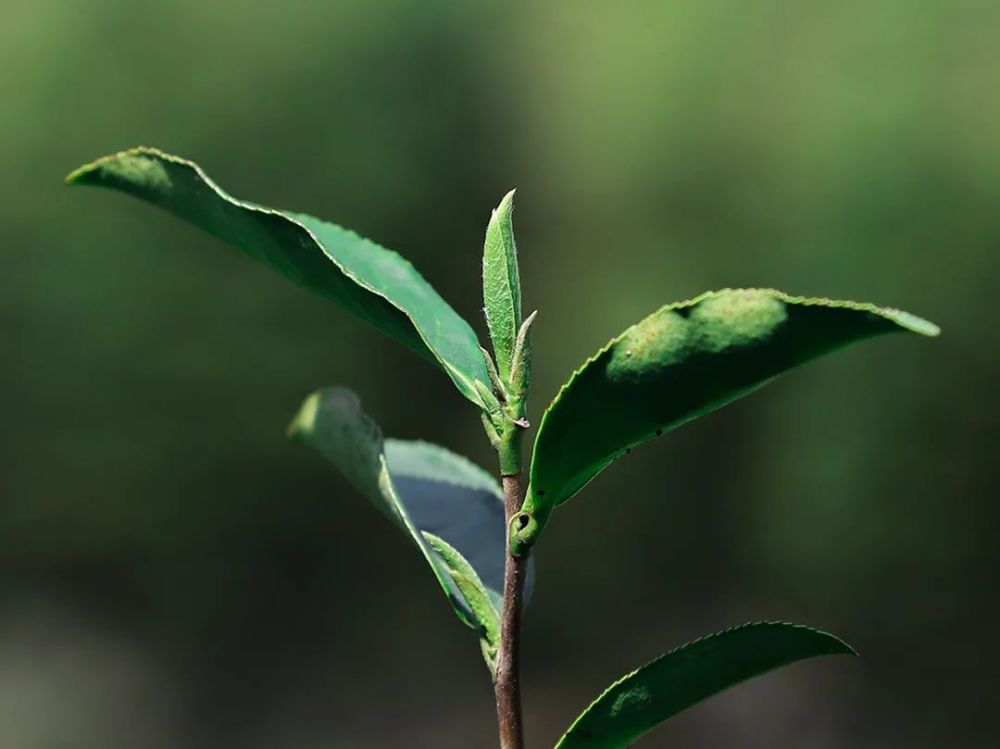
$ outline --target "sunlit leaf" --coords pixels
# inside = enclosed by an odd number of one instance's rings
[[[902,311],[853,302],[794,297],[772,289],[712,291],[690,301],[665,306],[618,336],[581,367],[563,387],[543,416],[534,446],[529,489],[524,509],[533,518],[520,542],[531,543],[546,522],[552,508],[572,497],[612,461],[641,443],[752,392],[786,370],[858,340],[897,330],[933,336],[939,332],[935,325]]]
[[[230,197],[194,163],[150,148],[138,148],[107,156],[76,170],[66,178],[69,184],[93,185],[117,189],[158,206],[235,246],[295,282],[325,296],[443,368],[465,397],[481,406],[474,381],[488,382],[487,370],[474,331],[402,257],[346,229],[303,214],[273,210]]]
[[[695,704],[741,682],[788,664],[814,656],[855,653],[852,648],[834,636],[800,625],[765,622],[749,624],[714,634],[679,647],[618,680],[594,701],[575,721],[558,743],[555,749],[624,749],[649,730]]]

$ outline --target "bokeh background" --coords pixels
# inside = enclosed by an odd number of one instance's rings
[[[865,657],[799,665],[706,703],[640,742],[640,747],[994,747],[1000,726],[997,686],[998,440],[1000,436],[996,294],[1000,265],[1000,6],[988,0],[595,2],[252,1],[0,0],[0,253],[0,415],[0,746],[16,749],[307,749],[496,746],[492,693],[474,641],[455,619],[413,548],[315,455],[284,440],[284,426],[308,391],[333,382],[354,386],[389,436],[430,438],[491,466],[477,416],[438,371],[336,308],[157,210],[112,193],[63,188],[68,169],[116,149],[147,143],[197,160],[234,195],[334,219],[406,254],[484,337],[479,282],[481,241],[490,209],[512,185],[520,188],[516,220],[526,304],[537,308],[535,418],[572,368],[619,330],[662,304],[716,287],[762,285],[899,306],[938,321],[946,332],[936,342],[901,336],[863,344],[794,373],[756,395],[632,453],[557,514],[538,554],[538,587],[527,618],[524,682],[530,747],[550,746],[576,713],[615,677],[681,641],[754,618],[781,618],[820,625],[849,639]]]

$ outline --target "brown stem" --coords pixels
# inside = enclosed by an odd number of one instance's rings
[[[508,536],[508,547],[506,552],[501,639],[497,662],[495,689],[501,749],[524,749],[520,687],[520,639],[524,589],[527,566],[527,556],[515,557],[509,551],[509,531],[511,520],[520,510],[523,499],[520,474],[502,476]]]

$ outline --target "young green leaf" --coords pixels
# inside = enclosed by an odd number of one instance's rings
[[[530,537],[515,539],[521,549],[530,546],[555,506],[569,499],[615,459],[638,444],[748,394],[790,368],[864,338],[894,331],[907,331],[933,336],[939,332],[935,325],[902,311],[851,302],[795,297],[770,289],[712,291],[690,301],[667,305],[624,332],[584,364],[563,387],[544,414],[535,440],[529,486],[523,510],[534,518]]]
[[[522,323],[520,284],[512,222],[514,191],[511,190],[492,213],[487,229],[484,247],[483,272],[483,292],[486,317],[500,375],[505,383],[510,383],[514,352],[518,332]]]
[[[620,679],[603,693],[578,717],[558,743],[555,749],[624,749],[655,726],[699,702],[741,682],[794,662],[815,656],[854,653],[852,648],[836,637],[804,626],[773,622],[763,622],[744,625],[709,636],[679,647]]]
[[[427,531],[422,531],[423,538],[444,564],[448,573],[465,598],[476,619],[482,626],[480,634],[482,654],[491,672],[495,673],[501,632],[500,615],[502,602],[495,599],[494,592],[486,588],[473,567],[457,550],[442,539]]]
[[[459,619],[479,632],[485,657],[492,668],[491,653],[495,656],[502,603],[503,567],[506,548],[502,491],[496,479],[466,459],[443,448],[429,443],[384,439],[376,423],[363,413],[358,396],[346,388],[330,387],[308,396],[289,428],[290,435],[309,444],[330,460],[352,485],[399,525],[420,549],[450,601]]]
[[[78,169],[67,177],[67,183],[101,186],[119,190],[160,207],[235,246],[290,279],[330,299],[444,369],[462,394],[477,405],[482,405],[473,382],[489,380],[475,332],[402,257],[344,228],[301,214],[273,210],[233,198],[216,185],[195,163],[148,148],[138,148],[105,157]]]
[[[516,417],[523,418],[526,398],[530,388],[532,359],[531,327],[538,314],[536,309],[523,322],[519,330],[515,344],[510,382],[510,388],[514,394],[514,398],[520,410]]]

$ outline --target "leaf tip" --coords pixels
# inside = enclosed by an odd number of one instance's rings
[[[491,213],[491,222],[502,216],[509,217],[513,211],[514,199],[517,188],[513,188],[505,194],[495,209]]]
[[[854,657],[859,657],[860,655],[858,651],[851,645],[837,636],[825,632],[830,639],[832,648],[834,648],[831,654],[838,655],[846,655]]]
[[[71,186],[78,184],[92,171],[94,167],[93,163],[89,163],[76,168],[67,174],[64,178],[64,184]]]
[[[100,172],[111,163],[129,157],[133,154],[143,149],[140,148],[132,148],[109,155],[103,156],[80,166],[68,173],[64,179],[65,184],[72,185],[93,183]]]
[[[144,146],[139,146],[102,157],[81,166],[69,173],[64,179],[66,185],[89,185],[106,186],[129,190],[140,190],[163,193],[168,191],[173,184],[164,162],[182,163],[182,160],[169,156],[158,149]]]
[[[859,654],[855,648],[839,637],[826,631],[814,628],[810,626],[782,621],[753,622],[743,626],[747,628],[761,627],[766,628],[778,628],[796,630],[810,637],[823,643],[824,655],[841,655],[858,656]],[[734,629],[742,629],[738,627]]]
[[[103,156],[78,167],[65,176],[64,182],[69,185],[100,183],[102,173],[118,164],[144,152],[150,150],[143,147],[137,147],[120,151],[113,154]]]
[[[887,308],[883,310],[886,317],[904,329],[914,333],[929,337],[938,337],[941,332],[941,328],[934,323],[911,313],[895,308]]]
[[[313,431],[318,413],[320,404],[320,392],[314,392],[307,397],[303,402],[299,410],[286,429],[286,436],[290,439],[299,439]]]

